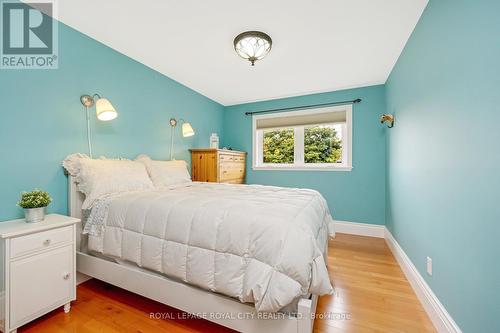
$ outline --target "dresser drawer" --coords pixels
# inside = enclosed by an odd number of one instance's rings
[[[240,163],[245,164],[245,156],[235,156],[234,159],[234,161]]]
[[[237,178],[235,179],[227,179],[221,180],[221,183],[232,184],[244,184],[244,178]]]
[[[244,179],[245,168],[244,164],[236,165],[232,163],[232,164],[226,166],[222,166],[221,169],[220,180],[224,182],[228,180],[235,179]]]
[[[241,171],[245,170],[245,164],[240,162],[227,162],[220,165],[220,170],[224,171],[235,170]]]
[[[66,227],[53,229],[42,232],[26,235],[11,239],[10,246],[10,257],[12,258],[17,257],[41,250],[51,248],[66,243],[71,243],[73,240],[73,226],[68,226]]]
[[[245,161],[245,157],[240,155],[224,154],[219,154],[219,163],[236,162],[243,163],[244,165]]]

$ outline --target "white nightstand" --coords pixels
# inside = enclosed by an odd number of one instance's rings
[[[76,298],[76,247],[75,243],[76,235],[76,228],[75,224],[80,222],[80,219],[54,214],[48,214],[43,222],[35,223],[26,223],[23,219],[4,222],[0,222],[0,331],[5,332],[15,332],[17,328],[59,307],[64,305],[64,312],[70,312],[70,302]]]

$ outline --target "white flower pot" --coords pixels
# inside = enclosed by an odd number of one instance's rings
[[[46,207],[42,207],[38,208],[34,208],[24,209],[25,213],[25,218],[26,222],[30,223],[34,223],[43,221],[45,217],[45,211]]]

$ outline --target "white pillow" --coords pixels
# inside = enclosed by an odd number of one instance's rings
[[[87,209],[91,207],[95,200],[104,195],[129,191],[149,190],[154,189],[152,182],[143,163],[129,160],[95,159],[91,159],[86,156],[79,156],[71,155],[62,163],[70,173],[77,178],[78,188],[81,192],[85,194],[85,200],[81,209]]]
[[[140,155],[137,160],[145,165],[153,183],[156,188],[164,188],[168,186],[192,182],[188,170],[186,161],[181,160],[167,161],[161,161],[153,160],[145,155]]]
[[[62,163],[62,164],[65,169],[70,175],[75,177],[79,174],[80,170],[80,163],[81,159],[89,159],[90,157],[84,154],[76,153],[67,156]]]

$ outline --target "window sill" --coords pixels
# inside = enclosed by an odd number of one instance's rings
[[[323,167],[304,167],[296,166],[298,167],[288,166],[253,166],[251,170],[258,171],[313,171],[341,171],[348,172],[352,171],[353,166],[339,166],[331,167],[333,166]]]

